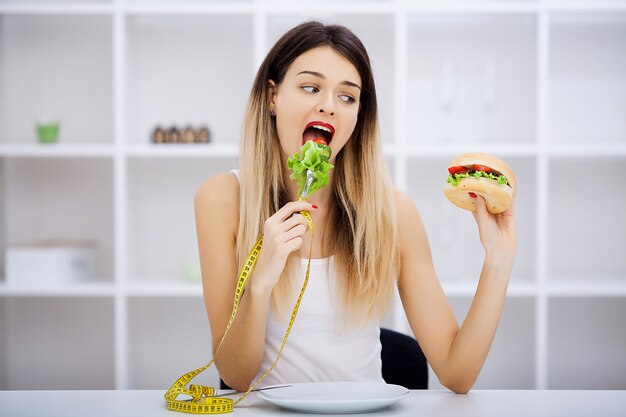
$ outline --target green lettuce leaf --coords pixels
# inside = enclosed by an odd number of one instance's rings
[[[459,181],[466,178],[473,177],[478,179],[482,177],[485,178],[497,181],[500,184],[508,184],[507,178],[502,175],[497,176],[492,173],[488,173],[481,171],[476,171],[472,173],[466,172],[468,173],[453,174],[449,175],[446,181],[455,187],[458,186]]]
[[[331,150],[329,146],[316,143],[312,141],[307,141],[302,147],[300,153],[296,153],[288,158],[288,167],[291,171],[290,178],[295,179],[299,187],[298,194],[301,195],[306,183],[306,177],[308,168],[315,173],[316,178],[311,185],[309,189],[308,196],[312,195],[316,191],[322,188],[328,184],[328,174],[330,169],[335,167],[328,162],[331,155]]]

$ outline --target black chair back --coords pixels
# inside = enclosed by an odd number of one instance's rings
[[[386,383],[404,386],[409,389],[428,389],[428,368],[426,359],[417,341],[412,337],[389,329],[381,328],[380,338],[382,347],[381,357],[382,363],[382,376]]]

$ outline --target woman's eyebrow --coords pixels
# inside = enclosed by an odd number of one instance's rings
[[[318,72],[314,71],[311,71],[306,70],[302,71],[295,75],[307,74],[315,76],[322,79],[326,79],[326,77],[322,74]],[[353,82],[349,81],[345,80],[347,81],[343,81],[340,83],[348,86],[358,88],[360,91],[361,87],[359,85]]]

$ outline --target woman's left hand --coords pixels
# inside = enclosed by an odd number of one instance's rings
[[[492,214],[487,211],[486,203],[483,197],[478,194],[476,201],[477,211],[472,213],[478,225],[480,238],[482,244],[488,254],[496,254],[513,260],[516,252],[516,233],[514,208],[516,196],[514,191],[512,204],[509,209],[501,213],[496,214]]]

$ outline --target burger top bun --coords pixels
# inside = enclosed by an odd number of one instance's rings
[[[451,161],[448,167],[457,166],[464,166],[477,164],[486,166],[498,171],[506,177],[512,189],[515,189],[516,177],[514,173],[507,163],[501,159],[489,154],[479,153],[468,153],[461,155]]]
[[[472,211],[476,211],[476,199],[472,198],[469,193],[473,193],[481,196],[485,198],[487,209],[490,213],[500,213],[508,209],[512,204],[512,199],[516,184],[516,178],[514,173],[508,165],[502,160],[492,155],[479,153],[467,153],[459,156],[450,162],[449,167],[463,166],[468,167],[475,165],[480,165],[488,167],[502,174],[507,179],[508,184],[499,184],[498,181],[486,178],[473,178],[475,177],[464,178],[459,181],[457,187],[447,182],[444,188],[444,193],[449,200],[456,205],[461,208]]]

